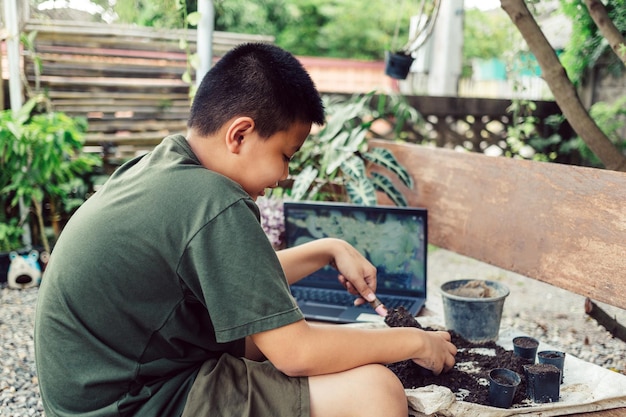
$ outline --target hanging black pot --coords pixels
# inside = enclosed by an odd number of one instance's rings
[[[393,52],[385,51],[385,74],[393,78],[403,80],[407,78],[409,71],[414,59],[410,54],[408,55],[401,52]]]

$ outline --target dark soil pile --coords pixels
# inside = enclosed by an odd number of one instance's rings
[[[488,396],[489,388],[488,375],[490,370],[496,368],[505,368],[515,371],[520,375],[522,380],[516,391],[513,404],[519,404],[527,398],[523,366],[529,364],[528,360],[518,357],[511,351],[506,350],[494,342],[478,343],[469,342],[454,332],[450,331],[453,344],[457,347],[456,364],[454,368],[448,372],[435,376],[410,360],[387,365],[401,380],[405,388],[416,388],[433,384],[448,387],[460,400],[483,405],[489,405]],[[391,327],[421,327],[415,319],[405,308],[401,307],[397,309],[389,309],[385,322]],[[487,350],[495,352],[495,356],[482,354]],[[426,327],[424,330],[433,330]]]

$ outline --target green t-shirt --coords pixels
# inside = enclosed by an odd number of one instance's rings
[[[301,319],[302,315],[290,294],[281,266],[260,225],[258,208],[241,187],[230,179],[202,167],[183,136],[172,136],[167,138],[149,154],[135,159],[120,167],[107,183],[78,210],[64,229],[54,249],[40,288],[35,327],[35,346],[39,383],[47,416],[175,416],[181,414],[189,390],[202,363],[225,353],[243,356],[245,336],[289,324]]]

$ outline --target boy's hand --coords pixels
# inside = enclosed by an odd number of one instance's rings
[[[419,358],[413,358],[414,362],[421,366],[430,370],[436,375],[451,370],[455,363],[455,356],[457,352],[457,348],[451,342],[451,337],[449,332],[445,331],[424,331],[423,340],[424,340],[423,353]]]
[[[375,297],[376,283],[376,268],[362,255],[353,247],[346,242],[342,241],[338,241],[337,249],[334,253],[334,257],[330,264],[339,272],[338,281],[352,294],[359,297],[355,302],[356,306],[367,302],[374,301]]]

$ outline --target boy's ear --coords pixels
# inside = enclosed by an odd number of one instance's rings
[[[250,136],[254,130],[255,126],[253,118],[247,117],[239,117],[233,120],[227,130],[225,138],[227,149],[233,153],[239,153],[240,149],[246,138]]]

